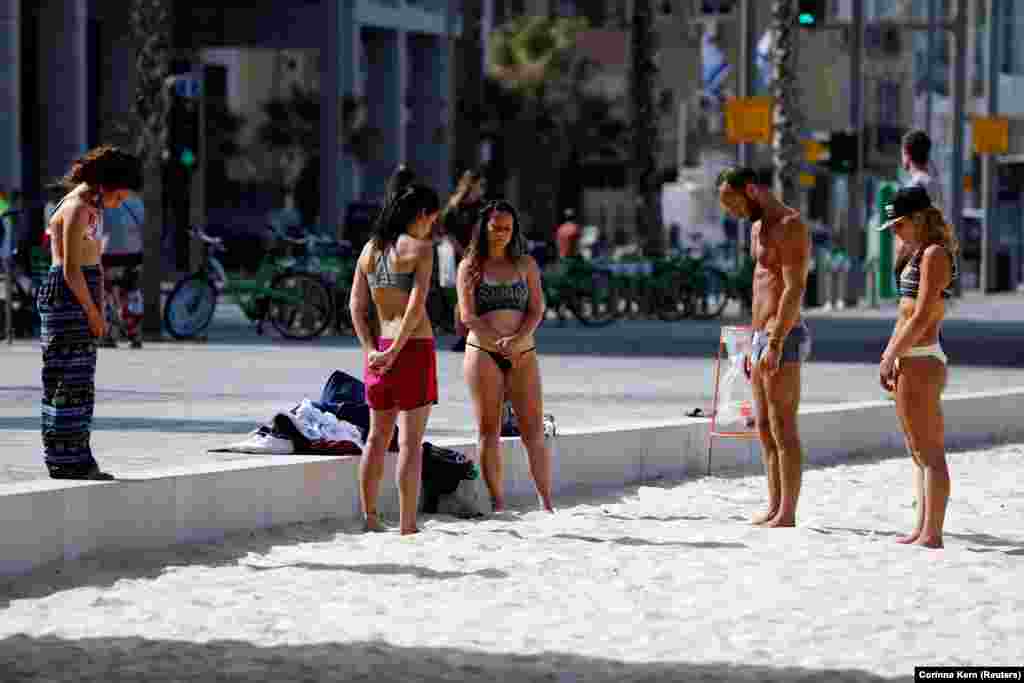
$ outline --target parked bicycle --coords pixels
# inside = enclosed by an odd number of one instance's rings
[[[317,275],[292,269],[289,264],[269,254],[262,260],[256,273],[250,278],[238,277],[225,272],[215,254],[225,251],[223,240],[205,233],[200,227],[193,227],[188,234],[206,244],[204,260],[197,271],[184,277],[175,285],[164,306],[164,325],[175,339],[188,339],[202,334],[209,326],[217,306],[219,292],[232,297],[249,320],[256,322],[258,334],[262,334],[264,324],[267,320],[283,336],[294,339],[309,339],[322,334],[332,320],[332,297],[327,285]]]
[[[616,321],[622,314],[622,300],[618,280],[610,269],[593,264],[581,258],[564,258],[547,270],[542,281],[548,313],[552,313],[562,322],[565,318],[564,312],[568,311],[584,326],[603,327]]]

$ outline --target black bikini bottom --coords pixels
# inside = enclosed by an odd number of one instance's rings
[[[489,350],[479,346],[467,342],[466,345],[486,352],[494,361],[502,372],[506,374],[512,369],[512,362],[499,352]],[[523,351],[519,354],[522,355],[536,350],[536,346]]]

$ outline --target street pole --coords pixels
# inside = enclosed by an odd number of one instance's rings
[[[933,75],[934,71],[933,62],[935,55],[935,43],[937,36],[937,9],[938,0],[928,0],[928,20],[929,28],[927,32],[926,65],[927,72],[925,124],[924,128],[930,138],[933,137],[932,127],[933,115]]]
[[[954,51],[952,80],[953,114],[952,118],[953,156],[951,166],[951,183],[950,220],[957,235],[963,235],[963,216],[964,190],[963,186],[964,170],[964,116],[967,86],[966,79],[967,45],[967,0],[955,0],[955,16],[953,21]],[[962,278],[957,278],[954,285],[958,296],[962,293]]]
[[[850,42],[850,126],[857,142],[855,156],[855,167],[848,177],[848,200],[845,242],[845,249],[851,262],[863,260],[863,194],[865,132],[864,127],[864,90],[863,86],[864,36],[865,13],[863,0],[852,0],[851,5],[852,16]],[[857,289],[853,287],[851,280],[856,272],[851,268],[846,272],[845,304],[855,305]]]
[[[982,181],[981,185],[983,217],[980,257],[980,289],[984,293],[994,290],[996,285],[994,275],[994,253],[993,244],[997,243],[995,206],[998,189],[996,156],[992,154],[985,154],[982,159]],[[999,62],[999,32],[995,27],[995,20],[999,16],[1000,0],[989,0],[986,26],[988,31],[986,52],[987,64],[985,84],[986,112],[988,116],[995,116],[999,110],[998,94]]]
[[[753,95],[752,80],[753,67],[752,63],[754,36],[754,5],[753,0],[740,0],[738,9],[739,13],[739,23],[738,93],[740,98],[746,98]],[[753,148],[751,143],[740,143],[737,147],[737,161],[739,167],[751,167],[753,163]],[[745,221],[738,225],[736,244],[736,263],[738,269],[742,261],[744,252]]]

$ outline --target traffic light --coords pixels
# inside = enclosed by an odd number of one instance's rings
[[[798,0],[798,11],[797,18],[799,26],[807,28],[815,28],[824,24],[825,18],[826,3],[825,0]]]
[[[828,146],[829,161],[828,165],[833,171],[843,173],[852,173],[858,170],[858,146],[861,140],[856,133],[841,131],[833,131],[830,136]]]
[[[179,166],[189,172],[198,161],[200,127],[199,122],[199,103],[197,81],[189,76],[174,76],[168,80],[168,105],[166,114],[167,138],[166,161]]]

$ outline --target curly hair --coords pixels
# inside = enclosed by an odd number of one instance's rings
[[[495,200],[485,204],[479,214],[479,218],[475,225],[471,241],[465,256],[471,263],[474,270],[481,270],[483,264],[490,256],[489,251],[490,247],[487,235],[487,226],[494,214],[503,213],[511,215],[513,219],[513,231],[511,239],[505,250],[505,257],[517,264],[525,252],[524,239],[521,232],[520,223],[517,211],[511,203],[505,200]]]
[[[911,214],[910,219],[913,223],[917,232],[918,240],[926,247],[932,244],[939,244],[947,250],[955,263],[958,257],[960,249],[959,241],[951,224],[946,221],[940,209],[934,207],[930,207]],[[897,257],[894,267],[894,274],[898,278],[906,265],[912,259],[918,248],[902,247]]]
[[[65,189],[69,191],[83,182],[95,188],[104,188],[110,190],[126,189],[136,192],[142,191],[143,183],[142,164],[138,157],[116,147],[104,145],[93,149],[74,161],[68,172],[58,183]]]
[[[959,251],[960,247],[958,239],[951,224],[946,221],[941,211],[934,206],[915,213],[912,218],[915,225],[918,229],[921,240],[925,245],[936,244],[943,245],[955,258]]]

